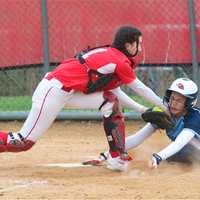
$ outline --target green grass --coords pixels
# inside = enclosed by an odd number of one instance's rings
[[[0,111],[19,111],[30,110],[31,106],[32,103],[31,98],[30,96],[16,96],[14,97],[0,97]]]
[[[33,97],[27,96],[17,96],[13,97],[0,97],[0,111],[27,111],[31,109],[31,105],[32,103],[31,98]],[[143,105],[147,106],[148,107],[152,107],[152,104],[149,103],[140,97],[138,96],[133,96],[132,98],[136,101]],[[130,111],[130,110],[125,108],[124,111]],[[71,110],[75,110],[73,109],[68,109]]]

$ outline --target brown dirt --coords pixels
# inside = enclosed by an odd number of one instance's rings
[[[62,122],[55,122],[49,130],[42,137],[32,149],[26,152],[18,153],[2,153],[0,157],[0,200],[9,199],[49,199],[68,199],[73,200],[85,199],[89,200],[130,199],[134,199],[138,200],[143,199],[200,199],[200,170],[198,166],[162,162],[158,169],[153,170],[148,167],[148,160],[151,154],[163,147],[168,143],[168,139],[160,132],[159,132],[147,140],[139,147],[130,152],[134,157],[127,172],[114,172],[109,170],[104,166],[99,167],[75,168],[68,168],[50,167],[42,166],[43,164],[58,163],[78,163],[97,155],[101,151],[106,149],[107,145],[103,131],[101,122],[76,122],[64,121]],[[18,122],[5,122],[0,124],[1,129],[17,131],[21,127],[22,123]],[[133,133],[144,125],[140,122],[127,122],[127,132]]]

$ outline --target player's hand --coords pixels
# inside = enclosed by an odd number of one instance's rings
[[[154,153],[152,156],[151,160],[149,162],[149,166],[150,168],[154,168],[154,169],[158,167],[158,166],[162,160],[162,159],[158,154]]]

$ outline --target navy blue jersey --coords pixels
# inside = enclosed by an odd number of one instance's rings
[[[184,117],[180,117],[179,119],[173,119],[176,121],[176,125],[175,128],[169,129],[166,130],[167,135],[173,142],[176,138],[180,133],[183,129],[183,128],[187,128],[191,129],[196,133],[195,137],[199,139],[200,139],[200,109],[196,108],[190,108],[187,113]]]

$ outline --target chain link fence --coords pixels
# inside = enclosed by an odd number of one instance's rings
[[[200,0],[139,0],[137,1],[127,0],[26,0],[0,0],[0,36],[1,40],[0,53],[0,111],[20,111],[29,110],[31,106],[31,98],[32,94],[45,72],[52,70],[56,66],[65,59],[69,58],[79,51],[89,46],[93,47],[111,43],[114,31],[120,26],[130,24],[138,27],[143,32],[143,52],[139,59],[140,64],[136,71],[138,76],[142,81],[153,89],[158,95],[163,96],[166,87],[175,79],[179,77],[188,77],[198,82],[199,70],[200,52],[198,48],[200,45]],[[129,89],[125,88],[123,89],[130,93]]]

